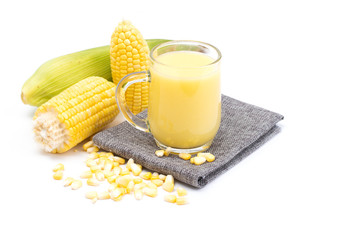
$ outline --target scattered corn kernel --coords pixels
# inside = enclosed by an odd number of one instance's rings
[[[174,179],[172,175],[167,175],[165,181],[162,186],[164,190],[168,192],[172,192],[174,189]]]
[[[183,188],[181,187],[179,187],[176,189],[178,196],[183,196],[187,195],[187,191]]]
[[[109,152],[105,153],[105,156],[109,158],[109,157],[113,157],[114,156],[112,152]]]
[[[127,186],[126,189],[127,189],[127,193],[131,193],[133,190],[135,185],[134,181],[130,181]]]
[[[113,169],[115,167],[119,167],[120,166],[119,162],[117,162],[113,161]]]
[[[206,161],[211,162],[215,160],[215,156],[213,154],[209,153],[198,153],[197,156],[200,157],[205,157],[206,159]]]
[[[149,188],[154,188],[155,190],[158,186],[155,184],[151,182],[149,182],[145,185]]]
[[[123,163],[124,165],[126,161],[124,161],[126,160],[120,157],[114,156],[113,159],[113,161],[117,162],[122,165]]]
[[[99,148],[97,146],[93,146],[86,149],[88,150],[86,150],[88,153],[97,152],[99,151]]]
[[[101,171],[97,171],[95,174],[95,178],[99,181],[104,181],[105,179],[105,174]]]
[[[155,172],[153,174],[152,172],[151,180],[158,179],[159,179],[159,173]]]
[[[106,178],[110,177],[114,175],[114,172],[110,171],[103,170],[105,171],[102,171],[105,177]]]
[[[82,183],[81,180],[74,180],[71,185],[72,190],[76,190],[82,187]]]
[[[91,140],[89,141],[83,145],[84,152],[85,151],[87,151],[87,149],[94,146],[93,140],[92,142]]]
[[[172,195],[165,195],[164,200],[167,202],[171,203],[175,203],[177,198],[176,195],[170,194]]]
[[[95,159],[99,158],[99,154],[96,152],[92,152],[91,154],[90,152],[88,159]]]
[[[120,174],[122,176],[127,175],[131,174],[130,173],[129,169],[125,168],[123,168]]]
[[[122,171],[123,170],[119,167],[114,167],[113,170],[114,175],[120,175]]]
[[[86,166],[89,167],[97,165],[96,161],[93,159],[87,159],[86,162]]]
[[[63,177],[63,171],[61,170],[56,171],[53,175],[53,178],[56,180],[61,180]]]
[[[124,187],[126,188],[131,180],[132,180],[132,177],[130,175],[126,175],[124,176],[119,176],[116,178],[116,182],[119,186]]]
[[[133,180],[135,184],[137,184],[143,182],[143,179],[141,178],[134,178]]]
[[[100,183],[94,178],[88,178],[87,181],[87,185],[92,186],[98,186]]]
[[[140,177],[144,179],[145,180],[150,180],[152,175],[151,172],[142,172],[140,175]]]
[[[150,181],[152,182],[151,183],[155,184],[158,188],[159,187],[163,185],[163,181],[160,179],[154,179]]]
[[[194,161],[195,157],[191,157],[193,158],[190,158],[190,163],[193,164],[194,164]]]
[[[144,194],[150,197],[156,197],[157,195],[157,188],[153,188],[145,187],[144,190]]]
[[[107,181],[111,184],[111,183],[115,182],[118,176],[114,175],[107,177]]]
[[[196,165],[200,165],[206,162],[206,158],[204,157],[194,157],[194,164]]]
[[[112,192],[114,190],[118,187],[118,184],[116,182],[112,182],[114,183],[111,183],[108,189],[108,192]]]
[[[167,176],[163,174],[159,174],[159,179],[165,181],[166,177]]]
[[[91,172],[94,173],[102,169],[101,168],[101,167],[97,165],[94,165],[90,167]]]
[[[123,193],[123,191],[119,188],[115,188],[114,190],[110,192],[110,197],[111,199],[116,201],[120,200]]]
[[[164,150],[164,155],[167,156],[169,156],[172,150],[172,148],[171,147],[167,147],[165,151]]]
[[[98,198],[99,200],[103,200],[110,199],[110,195],[109,192],[105,191],[103,192],[102,192],[98,194]]]
[[[67,177],[64,181],[64,187],[67,187],[71,185],[74,180],[75,179],[71,177]]]
[[[90,199],[97,198],[98,195],[96,191],[89,191],[91,192],[87,192],[85,195],[86,198]]]
[[[53,172],[62,171],[64,170],[64,165],[62,163],[58,163],[53,169]]]
[[[185,197],[177,197],[176,200],[176,204],[179,205],[183,205],[188,204],[187,198]]]
[[[165,153],[165,151],[163,150],[157,150],[156,152],[155,150],[155,155],[158,157],[163,157]]]
[[[81,173],[80,178],[85,179],[92,178],[93,174],[92,171],[83,171],[85,172]]]
[[[135,184],[134,189],[134,191],[141,190],[145,188],[146,187],[146,183],[142,182],[143,183]]]
[[[142,189],[138,190],[136,190],[134,191],[134,195],[135,199],[140,200],[142,199],[144,194]]]
[[[134,163],[130,165],[130,168],[134,176],[139,176],[142,170],[137,164]]]
[[[185,160],[189,160],[191,158],[191,154],[187,153],[181,153],[180,152],[179,157]]]
[[[131,170],[131,165],[134,164],[134,160],[131,158],[130,158],[127,163],[126,166],[127,169],[130,170]]]

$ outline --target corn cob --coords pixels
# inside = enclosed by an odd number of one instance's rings
[[[66,151],[73,147],[82,141],[100,130],[113,120],[118,113],[115,97],[115,85],[103,78],[99,77],[89,77],[75,84],[51,99],[37,109],[34,116],[34,125],[33,129],[35,134],[35,140],[41,144],[46,152],[61,153]]]
[[[22,88],[21,97],[24,104],[28,104],[34,106],[39,106],[69,87],[81,80],[91,76],[99,76],[111,81],[112,81],[110,63],[110,46],[108,45],[65,55],[48,61],[39,67],[35,73],[25,82]],[[156,45],[167,41],[169,40],[157,39],[148,39],[147,44],[151,50]]]
[[[111,38],[110,51],[110,59],[113,82],[116,84],[125,76],[130,73],[135,72],[145,71],[149,69],[149,47],[139,31],[128,21],[121,21],[116,28]],[[148,105],[148,90],[149,84],[145,82],[132,84],[128,89],[125,94],[126,103],[131,111],[136,114],[146,109]]]

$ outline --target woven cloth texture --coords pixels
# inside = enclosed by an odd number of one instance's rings
[[[136,129],[127,122],[123,122],[118,125],[100,132],[93,137],[93,142],[102,149],[112,152],[127,159],[132,157],[135,162],[150,170],[165,174],[171,174],[175,179],[193,186],[199,188],[203,187],[235,165],[244,158],[253,152],[270,139],[280,131],[280,127],[276,125],[279,121],[283,119],[283,115],[222,95],[222,112],[220,128],[211,146],[206,152],[210,152],[216,156],[216,160],[212,162],[207,162],[201,165],[195,165],[174,155],[158,158],[154,153],[158,148],[151,134],[140,131]],[[140,113],[143,117],[146,113]]]

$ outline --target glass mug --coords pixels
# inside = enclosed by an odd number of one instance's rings
[[[171,41],[155,46],[150,53],[150,71],[136,72],[126,75],[118,84],[116,90],[116,99],[119,109],[130,124],[141,131],[150,132],[153,136],[157,145],[162,149],[170,147],[172,153],[194,153],[203,151],[209,148],[220,126],[221,112],[220,69],[221,52],[215,47],[206,43],[194,41]],[[149,93],[147,119],[143,119],[133,114],[128,107],[125,98],[125,92],[130,85],[138,82],[149,82]]]

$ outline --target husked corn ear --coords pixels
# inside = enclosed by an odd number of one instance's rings
[[[149,69],[149,53],[150,51],[146,41],[144,39],[138,29],[137,29],[128,21],[121,21],[115,29],[111,37],[110,52],[110,59],[113,82],[116,84],[126,75],[133,72],[145,71]],[[135,114],[136,114],[144,110],[148,107],[148,90],[149,84],[144,82],[145,83],[136,83],[131,85],[127,90],[125,94],[126,102],[130,110]]]
[[[35,134],[35,139],[43,147],[45,151],[55,153],[61,153],[66,151],[75,146],[82,141],[100,130],[113,120],[119,112],[116,103],[115,96],[115,85],[103,78],[99,77],[89,77],[68,88],[39,107],[35,113],[34,120],[34,125],[33,129]]]

